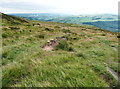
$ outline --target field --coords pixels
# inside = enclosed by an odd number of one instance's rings
[[[2,68],[3,72],[2,76],[3,80],[2,81],[3,87],[113,87],[117,86],[117,82],[112,75],[107,72],[105,63],[107,63],[109,67],[115,71],[120,73],[120,70],[117,70],[118,62],[118,53],[117,48],[118,50],[118,44],[117,33],[108,31],[94,27],[90,26],[79,25],[73,24],[58,23],[50,22],[43,22],[28,20],[21,18],[3,14],[2,26],[2,36],[3,40],[2,45],[3,45],[2,64]],[[66,38],[63,43],[63,41],[59,41],[59,43],[54,49],[49,51],[43,50],[42,46],[46,44],[50,39],[54,39],[57,37],[62,37],[62,36]]]

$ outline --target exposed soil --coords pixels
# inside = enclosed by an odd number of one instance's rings
[[[50,51],[54,50],[57,45],[58,45],[58,41],[61,40],[66,40],[66,38],[64,37],[55,37],[57,38],[48,40],[46,44],[42,46],[42,49],[46,51]]]
[[[107,63],[104,64],[106,64],[106,68],[109,73],[120,83],[120,79],[117,73],[115,72],[110,68],[109,68]]]
[[[51,46],[45,46],[43,49],[43,50],[48,51],[52,51],[54,48]]]

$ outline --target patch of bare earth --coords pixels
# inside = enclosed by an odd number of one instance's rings
[[[42,46],[42,49],[46,51],[50,51],[54,50],[54,48],[58,45],[58,41],[61,40],[66,40],[66,38],[62,37],[57,37],[54,39],[48,40],[47,44],[46,44]]]
[[[43,49],[43,50],[48,51],[52,51],[54,48],[51,46],[45,46]]]

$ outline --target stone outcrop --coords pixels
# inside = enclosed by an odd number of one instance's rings
[[[50,51],[54,49],[57,44],[58,46],[58,41],[62,40],[66,40],[66,38],[62,36],[63,37],[57,37],[54,39],[52,39],[48,40],[46,44],[42,46],[43,50]]]

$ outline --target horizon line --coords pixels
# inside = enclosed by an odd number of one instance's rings
[[[10,12],[6,13],[3,14],[57,14],[70,15],[101,15],[106,14],[117,15],[119,14],[111,13],[93,13],[83,14],[85,13],[81,14],[83,13],[79,14],[72,14],[60,13],[54,13],[50,12],[52,13],[46,12],[16,12],[10,13],[12,12],[8,13]],[[3,12],[2,11],[2,13],[3,13]]]

